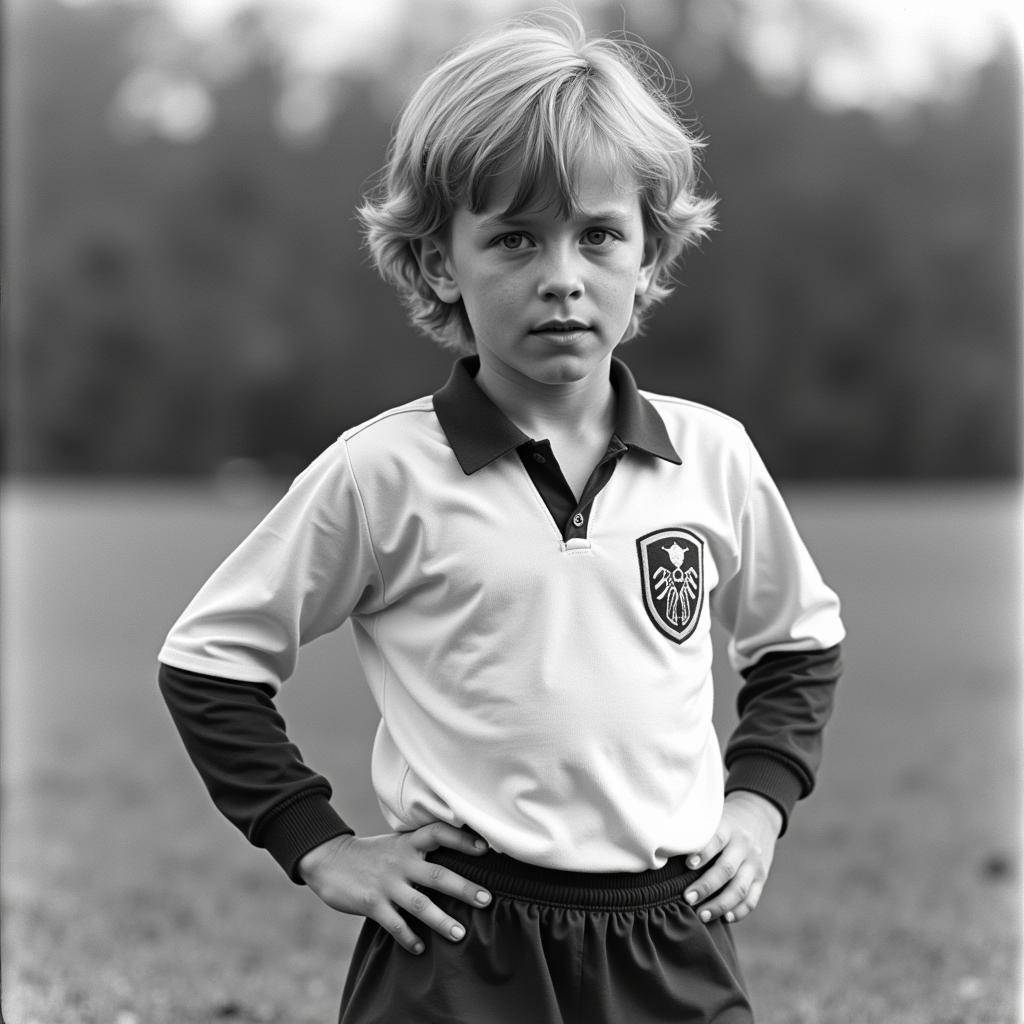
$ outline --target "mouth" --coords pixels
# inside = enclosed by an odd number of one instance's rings
[[[590,325],[578,320],[571,319],[567,320],[550,320],[543,323],[532,329],[530,333],[541,334],[572,334],[591,330]]]

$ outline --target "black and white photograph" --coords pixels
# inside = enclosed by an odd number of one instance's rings
[[[1024,277],[1024,15],[1007,0],[10,0],[2,5],[2,298],[0,327],[0,1022],[32,1024],[1022,1024]]]

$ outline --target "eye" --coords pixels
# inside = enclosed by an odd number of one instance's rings
[[[604,245],[613,238],[612,234],[606,229],[600,228],[593,228],[586,231],[583,236],[583,241],[588,245],[599,247]]]
[[[509,251],[515,251],[524,248],[527,243],[527,237],[522,233],[518,232],[514,232],[502,236],[497,239],[497,243],[500,247]]]

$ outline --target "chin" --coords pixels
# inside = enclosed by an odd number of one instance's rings
[[[540,383],[555,385],[576,383],[603,369],[605,362],[604,357],[580,356],[567,353],[552,356],[552,357],[535,366],[530,375]]]

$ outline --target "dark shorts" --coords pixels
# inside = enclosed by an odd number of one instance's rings
[[[476,858],[441,849],[428,857],[488,889],[493,897],[490,907],[479,909],[434,892],[430,897],[468,930],[462,942],[449,942],[416,921],[411,923],[427,947],[419,957],[406,952],[374,921],[365,922],[352,957],[341,1008],[339,1024],[652,1024],[751,1024],[753,1018],[728,925],[719,920],[706,926],[683,900],[684,889],[700,874],[686,868],[680,857],[659,870],[633,874],[593,874],[544,870],[492,852]]]

